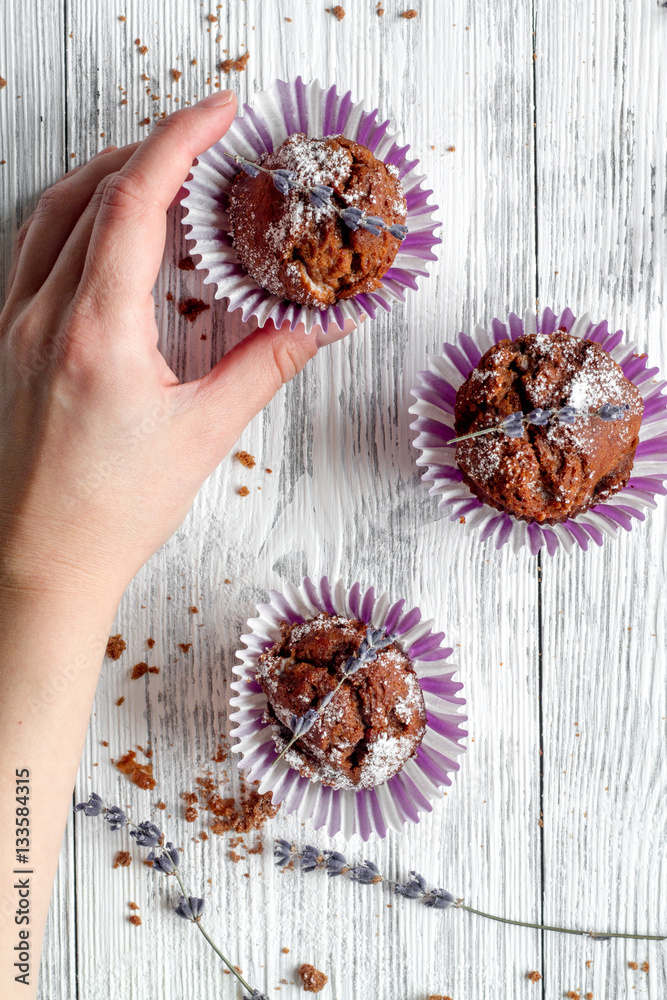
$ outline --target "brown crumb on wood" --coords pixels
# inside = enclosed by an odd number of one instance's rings
[[[639,967],[637,962],[633,961],[628,961],[628,967],[632,970],[637,970]]]
[[[428,998],[428,1000],[452,1000],[452,998],[448,996],[440,995],[433,995]]]
[[[202,300],[197,298],[187,298],[180,301],[178,305],[179,313],[183,316],[190,322],[194,323],[195,321],[202,312],[210,309],[210,305],[206,303]]]
[[[569,991],[565,993],[565,997],[569,1000],[580,1000],[581,995],[579,991],[573,990],[575,991]]]
[[[244,497],[249,495],[250,491],[248,487],[244,485],[239,488],[237,492],[239,496]]]
[[[535,970],[526,974],[527,979],[532,982],[539,982],[542,978],[541,974]]]
[[[140,788],[146,790],[153,789],[156,785],[156,781],[153,776],[153,768],[152,764],[141,764],[136,759],[136,754],[133,750],[129,752],[119,760],[114,763],[119,771],[128,777],[130,781]]]
[[[289,948],[285,947],[284,946],[281,950],[283,954],[289,954],[290,950]]]
[[[195,269],[195,263],[189,255],[179,260],[178,264],[178,268],[182,270],[190,271]]]
[[[108,747],[110,742],[102,740],[104,741],[101,741],[101,745],[104,747]]]
[[[155,666],[152,666],[148,668],[148,672],[151,674],[159,674],[160,670],[160,668]]]
[[[198,809],[194,806],[188,806],[185,811],[184,816],[186,822],[194,822],[198,818],[199,814]]]
[[[228,578],[225,578],[224,583],[227,584],[231,584],[232,581]]]
[[[234,457],[246,468],[251,469],[255,467],[256,463],[255,457],[244,451],[238,451]]]
[[[2,89],[7,86],[7,80],[0,76],[0,89]]]
[[[179,81],[183,74],[182,72],[172,67],[171,72],[172,79],[175,83]]]
[[[139,46],[138,50],[141,55],[145,55],[148,51],[148,46],[144,45],[140,46]]]
[[[298,971],[303,983],[303,988],[305,992],[309,992],[316,993],[321,991],[328,981],[328,977],[322,972],[318,970],[311,964],[305,963],[300,966]]]
[[[452,145],[452,146],[449,147],[448,146],[446,151],[449,152],[454,152],[456,151],[456,147]]]
[[[193,605],[189,607],[189,612],[192,614],[197,614],[200,612],[199,611],[198,607]]]
[[[210,13],[207,16],[207,20],[211,23],[215,23],[218,21],[218,17],[214,14]]]
[[[223,798],[218,794],[214,785],[205,807],[214,815],[215,819],[211,826],[212,832],[218,835],[231,831],[242,834],[254,830],[258,830],[262,828],[268,819],[273,818],[277,813],[279,807],[271,803],[271,793],[260,794],[254,789],[250,790],[238,804],[233,797]],[[203,786],[202,781],[198,779],[201,788],[210,786]]]
[[[170,302],[174,300],[174,297],[172,293],[171,292],[167,292],[166,295],[166,301],[168,301]]]
[[[138,122],[140,126],[146,126],[151,124],[151,121],[150,117],[147,117]]]
[[[226,761],[228,756],[228,752],[225,748],[224,744],[220,743],[217,747],[214,755],[211,760],[216,763],[222,763]]]
[[[150,637],[146,640],[149,649],[153,649],[155,645],[155,639]]]
[[[119,707],[123,704],[125,700],[124,696],[121,696],[115,703],[117,707]]]
[[[129,852],[125,851],[119,851],[116,855],[114,861],[113,868],[116,869],[120,867],[129,867],[131,864],[132,858]]]
[[[124,22],[126,21],[126,17],[125,15],[121,15],[117,17],[119,21]]]
[[[140,662],[135,665],[132,670],[131,679],[134,680],[139,679],[147,673],[149,669],[148,664],[144,662]]]
[[[345,11],[343,7],[339,5],[337,5],[331,8],[326,8],[326,11],[330,13],[336,17],[338,21],[342,21],[345,15]]]
[[[164,802],[160,801],[161,802],[156,803],[156,808],[160,810],[166,810],[166,805]]]
[[[181,650],[185,653],[189,652],[193,644],[191,643],[179,643],[178,645]]]
[[[592,991],[590,991],[585,994],[585,1000],[593,1000],[594,995]]]
[[[130,923],[134,925],[135,926],[140,926],[142,922],[140,917],[138,915],[134,914],[128,918]]]
[[[113,660],[117,660],[128,646],[120,634],[109,637],[106,648],[106,656]]]
[[[643,973],[648,973],[650,968],[649,963],[650,962],[646,961],[642,963],[641,967],[641,971],[645,972]]]
[[[384,16],[385,12],[385,10],[381,2],[378,2],[376,8],[376,14],[379,16]]]
[[[288,17],[286,17],[283,19],[287,22],[291,23],[292,21],[292,19]]]
[[[243,72],[246,68],[251,53],[247,52],[235,59],[229,58],[221,62],[219,67],[222,72],[228,73],[234,70],[238,72]]]
[[[193,792],[183,792],[180,796],[183,801],[189,806],[193,806],[199,801],[197,793]]]
[[[139,909],[139,905],[134,902],[129,902],[128,905],[129,909],[135,911]]]
[[[400,16],[405,19],[413,19],[418,17],[418,12],[414,9],[409,9],[409,10],[402,12]]]

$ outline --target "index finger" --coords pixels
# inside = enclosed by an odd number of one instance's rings
[[[232,91],[222,91],[208,96],[190,108],[184,108],[157,122],[153,130],[124,166],[107,183],[92,233],[80,287],[81,294],[93,296],[97,305],[112,307],[120,302],[135,303],[143,301],[151,292],[157,276],[163,253],[166,229],[166,213],[191,168],[194,159],[218,140],[229,128],[236,112],[236,97]]]

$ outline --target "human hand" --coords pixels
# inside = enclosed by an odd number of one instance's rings
[[[163,254],[167,211],[196,157],[226,133],[234,117],[237,102],[232,92],[221,92],[159,121],[145,141],[122,149],[110,148],[63,178],[42,196],[36,211],[20,232],[5,305],[0,318],[0,580],[28,589],[87,590],[102,586],[115,603],[133,575],[182,522],[201,484],[231,448],[246,424],[317,350],[317,338],[300,330],[260,330],[239,344],[202,379],[181,385],[158,351],[153,288]]]

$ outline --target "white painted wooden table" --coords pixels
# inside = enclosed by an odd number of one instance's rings
[[[230,673],[243,625],[267,590],[304,573],[343,575],[407,596],[445,629],[458,658],[470,715],[468,751],[448,796],[418,826],[348,853],[373,858],[387,874],[403,877],[413,868],[479,907],[515,917],[579,926],[667,932],[666,557],[667,504],[601,550],[538,559],[481,544],[440,513],[419,482],[408,427],[409,391],[427,355],[460,330],[536,303],[585,311],[625,329],[667,371],[664,309],[667,212],[667,10],[654,0],[414,0],[420,16],[409,22],[397,16],[408,4],[385,0],[381,19],[374,0],[348,0],[341,24],[325,11],[325,0],[224,0],[220,7],[193,0],[44,0],[39,4],[3,0],[0,11],[0,155],[2,276],[6,278],[12,235],[45,186],[110,142],[122,144],[146,133],[140,119],[207,93],[220,59],[250,51],[247,72],[228,77],[243,101],[278,77],[334,81],[390,116],[420,157],[441,207],[443,245],[430,277],[407,303],[322,353],[248,428],[239,444],[260,459],[251,473],[229,458],[209,479],[181,530],[138,576],[124,598],[116,624],[129,646],[119,662],[105,662],[76,793],[81,799],[93,788],[143,819],[160,796],[169,805],[169,834],[184,847],[188,884],[208,895],[208,924],[227,952],[268,996],[295,997],[294,966],[311,961],[331,977],[322,998],[398,1000],[560,997],[572,989],[600,1000],[667,996],[667,947],[563,937],[488,923],[462,912],[435,913],[381,891],[319,876],[276,873],[268,853],[234,866],[221,837],[194,845],[177,796],[208,765],[219,732],[226,732]],[[42,966],[42,997],[57,1000],[225,998],[241,995],[191,927],[168,914],[166,895],[140,863],[114,872],[111,860],[127,838],[78,819],[66,832]],[[192,273],[174,267],[184,252],[178,213],[174,213],[157,299],[165,354],[183,379],[202,372],[245,332]],[[134,789],[109,763],[134,744],[152,745],[159,796]],[[193,327],[181,321],[164,295],[201,295],[212,307]],[[266,833],[328,846],[323,836],[279,813]],[[129,667],[145,657],[148,635],[160,676],[130,683]],[[141,904],[142,927],[127,923],[129,899]],[[534,968],[545,977],[535,986],[524,977]],[[649,960],[649,974],[627,967]]]

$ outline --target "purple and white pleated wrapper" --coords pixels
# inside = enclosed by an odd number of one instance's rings
[[[605,537],[615,537],[620,527],[630,531],[635,520],[644,520],[646,509],[656,507],[655,496],[667,492],[664,482],[667,478],[667,396],[662,395],[666,382],[657,380],[658,368],[648,368],[646,355],[637,355],[635,343],[624,340],[623,331],[610,332],[606,321],[593,325],[588,314],[576,318],[569,308],[557,316],[547,308],[539,317],[529,309],[522,318],[512,313],[506,323],[494,318],[489,331],[478,325],[472,335],[460,333],[455,344],[443,344],[443,355],[429,359],[429,370],[418,373],[419,385],[411,391],[417,400],[409,409],[416,417],[410,428],[416,433],[414,444],[421,453],[416,463],[424,469],[422,480],[430,485],[430,494],[439,497],[439,507],[450,510],[450,520],[465,518],[465,528],[480,531],[482,540],[493,539],[497,550],[509,542],[516,552],[526,545],[534,555],[544,546],[551,555],[561,546],[570,553],[576,545],[586,551],[591,540],[600,546]],[[557,525],[526,524],[481,502],[466,486],[455,460],[456,447],[448,444],[455,437],[454,412],[456,392],[487,350],[502,339],[515,339],[530,333],[549,334],[559,329],[598,342],[621,367],[626,377],[638,387],[644,401],[644,410],[632,474],[627,485],[607,501]]]
[[[463,685],[453,679],[456,668],[448,659],[453,650],[443,647],[444,633],[433,633],[431,621],[423,621],[418,607],[405,611],[405,599],[393,602],[385,592],[377,598],[373,587],[363,592],[358,582],[348,589],[341,580],[334,584],[324,576],[317,585],[306,577],[300,586],[287,583],[283,593],[271,591],[269,603],[258,605],[259,616],[247,622],[251,631],[241,639],[246,648],[237,654],[242,663],[233,667],[238,679],[231,684],[237,695],[232,698],[233,752],[241,754],[240,766],[250,781],[260,781],[260,793],[271,792],[273,803],[284,803],[287,813],[298,811],[300,818],[311,821],[316,829],[325,828],[329,837],[341,832],[347,839],[357,833],[365,842],[373,833],[383,838],[389,830],[399,831],[406,821],[419,822],[419,813],[432,810],[432,801],[443,796],[443,788],[451,784],[449,773],[458,770],[457,756],[465,750],[459,741],[468,734],[460,727],[467,717],[459,713],[466,700],[458,695]],[[412,661],[425,699],[427,728],[424,739],[415,756],[389,781],[372,789],[338,790],[304,777],[283,760],[271,768],[278,755],[271,726],[262,720],[268,701],[255,677],[257,659],[280,638],[280,622],[301,623],[324,612],[362,620],[377,628],[385,626]]]
[[[186,238],[195,241],[189,252],[202,257],[195,267],[209,271],[203,282],[217,284],[216,298],[227,297],[230,311],[241,309],[244,323],[254,316],[260,326],[272,320],[277,328],[288,322],[292,329],[302,322],[307,333],[318,327],[326,334],[330,327],[343,330],[347,319],[358,325],[366,315],[373,320],[379,307],[389,311],[393,302],[404,300],[406,289],[417,289],[417,277],[428,275],[424,262],[435,260],[434,246],[442,241],[433,235],[440,224],[433,216],[438,207],[427,203],[432,191],[423,188],[424,177],[417,173],[418,159],[408,159],[409,146],[400,146],[396,136],[388,131],[389,121],[378,121],[378,110],[365,111],[360,103],[352,103],[350,92],[339,95],[335,86],[324,88],[316,81],[306,85],[300,77],[293,82],[276,81],[268,90],[254,94],[252,107],[246,104],[223,139],[200,156],[185,186],[188,192],[182,203],[187,212],[182,224],[190,228]],[[315,137],[341,134],[368,147],[378,159],[397,168],[406,198],[408,235],[403,240],[393,263],[376,291],[357,295],[324,310],[291,303],[262,288],[242,267],[230,238],[226,206],[228,190],[239,168],[222,150],[256,162],[264,151],[274,151],[288,135],[299,132]]]

